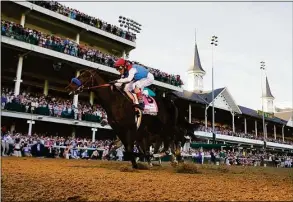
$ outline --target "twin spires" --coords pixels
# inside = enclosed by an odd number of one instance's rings
[[[200,59],[197,45],[196,40],[196,36],[195,38],[194,57],[193,65],[187,70],[188,75],[187,90],[191,92],[203,92],[204,88],[203,83],[203,77],[206,73],[204,69],[202,67]],[[265,112],[274,113],[274,96],[272,95],[267,76],[266,75],[265,86],[264,84],[265,89],[264,89],[262,97],[264,100],[264,110]]]
[[[270,113],[274,113],[274,99],[275,99],[271,92],[271,91],[268,80],[267,76],[266,76],[264,88],[265,86],[265,89],[263,91],[262,95],[264,111]]]
[[[272,95],[268,80],[267,76],[266,75],[265,88],[265,89],[262,96],[264,98],[274,98],[274,96]]]
[[[195,38],[195,42],[194,57],[193,66],[190,67],[187,72],[188,74],[188,91],[203,91],[203,77],[206,73],[202,67],[198,51],[196,40],[196,35]]]
[[[191,66],[188,70],[189,73],[191,71],[196,72],[200,72],[205,74],[206,73],[202,67],[200,60],[200,59],[197,46],[196,39],[196,32],[195,34],[195,42],[194,57],[193,66]]]

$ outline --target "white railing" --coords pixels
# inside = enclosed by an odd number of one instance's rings
[[[264,141],[260,140],[256,140],[252,139],[239,137],[226,135],[216,134],[216,139],[218,140],[225,141],[229,141],[243,143],[251,144],[256,145],[264,145]],[[293,145],[282,144],[278,143],[271,142],[267,142],[267,146],[272,147],[280,148],[285,149],[292,149],[293,151]],[[208,138],[210,139],[214,137],[213,136],[211,132],[197,131],[195,131],[194,134],[196,136]]]
[[[113,129],[108,125],[104,126],[104,127],[100,124],[98,123],[80,120],[70,119],[53,117],[51,116],[47,116],[35,114],[26,113],[9,111],[5,110],[1,110],[1,116],[8,117],[24,119],[29,120],[40,121],[57,123],[64,124],[82,126],[96,128],[109,129]]]

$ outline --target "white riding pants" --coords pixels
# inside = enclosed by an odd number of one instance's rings
[[[133,81],[131,82],[126,84],[124,90],[129,91],[129,92],[133,91],[135,87],[139,88],[143,90],[146,87],[151,85],[154,81],[154,77],[152,73],[148,73],[147,77],[137,81]]]

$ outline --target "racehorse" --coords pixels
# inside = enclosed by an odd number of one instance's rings
[[[143,114],[142,111],[133,107],[133,103],[121,88],[107,82],[105,80],[96,70],[91,69],[87,69],[82,71],[80,75],[76,78],[72,79],[69,85],[65,89],[69,92],[76,94],[82,91],[91,89],[94,90],[101,106],[105,109],[108,117],[108,123],[117,134],[118,137],[121,141],[125,148],[125,156],[129,157],[132,163],[133,168],[137,168],[136,156],[132,151],[135,143],[138,145],[148,162],[150,162],[149,148],[152,142],[156,142],[155,153],[159,151],[159,146],[164,143],[164,151],[166,151],[170,145],[174,155],[176,147],[173,146],[179,142],[174,138],[178,136],[182,137],[182,134],[177,134],[178,128],[178,109],[172,101],[170,101],[166,98],[157,98],[156,100],[159,110],[157,115],[155,116],[147,114]]]

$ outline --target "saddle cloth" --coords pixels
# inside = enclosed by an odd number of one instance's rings
[[[156,102],[154,98],[150,96],[143,94],[143,98],[145,106],[144,109],[143,114],[156,115],[157,115],[158,111],[157,103]],[[138,101],[136,95],[133,93],[132,92],[134,99],[135,97],[136,104],[138,104]]]
[[[156,102],[154,98],[146,95],[143,95],[143,98],[145,106],[143,113],[143,114],[156,115],[157,115],[158,111],[157,103]]]

